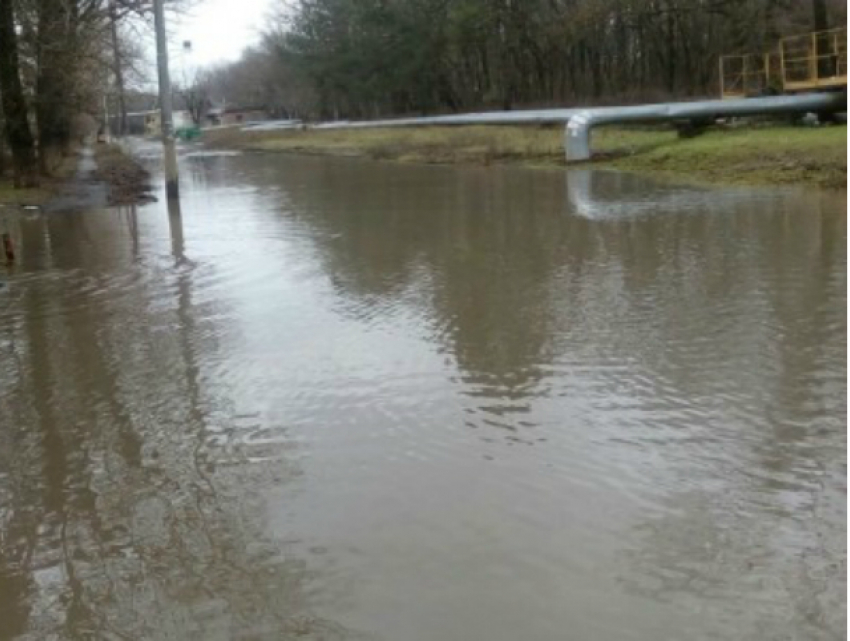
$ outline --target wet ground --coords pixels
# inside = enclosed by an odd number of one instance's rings
[[[699,189],[604,173],[400,165],[318,157],[195,153],[184,154],[182,214],[170,216],[163,205],[6,217],[21,259],[3,275],[0,291],[0,639],[184,639],[579,640],[838,639],[846,633],[846,193],[799,190]]]
[[[97,168],[93,147],[84,147],[79,150],[76,171],[49,201],[44,205],[43,210],[49,213],[54,213],[102,208],[106,207],[108,203],[108,186],[94,175]]]

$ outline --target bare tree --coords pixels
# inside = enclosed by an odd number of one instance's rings
[[[124,62],[122,55],[119,37],[119,17],[117,0],[109,0],[109,17],[110,41],[113,61],[112,68],[115,80],[115,87],[117,96],[118,112],[117,120],[118,124],[117,131],[118,135],[124,135],[127,130],[127,120],[126,93],[123,68]]]
[[[783,36],[812,30],[813,7],[815,28],[824,28],[829,19],[838,24],[847,12],[841,0],[812,0],[813,4],[788,0],[279,0],[280,16],[261,46],[227,69],[233,86],[262,69],[262,87],[283,87],[283,102],[308,105],[307,112],[316,117],[359,117],[465,109],[644,101],[690,96],[710,96],[717,91],[717,57],[725,53],[767,51]],[[264,64],[243,65],[259,54]]]
[[[74,55],[75,35],[79,14],[76,5],[60,0],[38,0],[38,17],[36,97],[35,103],[39,145],[39,159],[42,173],[49,175],[54,169],[60,156],[67,151],[71,138],[71,117],[70,102],[77,59]]]
[[[16,187],[29,187],[37,184],[36,160],[34,139],[29,126],[27,107],[19,72],[18,40],[15,25],[13,0],[0,0],[0,95],[2,102],[6,138],[13,155],[14,171],[14,183]]]
[[[209,86],[210,82],[210,74],[208,70],[200,69],[193,67],[188,67],[184,64],[181,76],[181,80],[177,88],[177,93],[181,98],[195,125],[201,125],[203,118],[210,106]],[[184,50],[190,49],[191,43],[184,43]]]
[[[814,31],[823,31],[829,29],[829,23],[827,5],[826,0],[812,0],[813,20]]]

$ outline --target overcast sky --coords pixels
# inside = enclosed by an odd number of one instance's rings
[[[192,42],[191,64],[199,66],[203,66],[237,59],[244,48],[258,41],[260,32],[272,7],[279,3],[279,0],[200,0],[186,17],[169,29],[175,41],[171,46],[178,45],[187,39]],[[173,60],[175,67],[180,64],[180,60]]]

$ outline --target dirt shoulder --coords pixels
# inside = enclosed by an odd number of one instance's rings
[[[714,128],[697,137],[680,139],[672,128],[599,128],[593,135],[594,160],[583,165],[668,174],[693,180],[724,183],[782,184],[789,183],[813,184],[829,187],[846,187],[846,126],[802,127],[772,124],[731,128]],[[563,126],[460,126],[443,127],[311,130],[244,131],[233,129],[204,132],[203,140],[208,146],[251,151],[357,156],[406,162],[491,164],[512,162],[546,166],[566,166],[563,153]]]

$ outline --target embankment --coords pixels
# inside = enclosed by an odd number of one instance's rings
[[[800,183],[846,188],[846,126],[801,127],[772,124],[714,128],[699,136],[681,139],[672,128],[601,128],[594,132],[593,146],[596,156],[590,164],[598,167],[669,174],[694,180],[724,183],[750,183],[759,184]],[[509,162],[548,166],[565,165],[563,146],[563,126],[474,126],[436,127],[411,128],[245,131],[230,129],[204,132],[204,141],[208,146],[253,151],[356,156],[407,162],[488,164]]]

